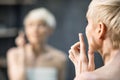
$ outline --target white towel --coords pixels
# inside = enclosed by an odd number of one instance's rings
[[[27,80],[58,80],[58,74],[57,69],[53,68],[28,68],[27,71]]]

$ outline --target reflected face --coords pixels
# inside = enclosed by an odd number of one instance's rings
[[[91,18],[87,18],[88,22],[86,29],[86,34],[88,42],[89,48],[89,49],[93,49],[91,50],[95,51],[97,47],[97,42],[96,44],[97,40],[97,37],[95,36],[97,36],[95,32],[96,28],[96,26]]]
[[[30,43],[36,44],[37,42],[37,44],[41,42],[45,42],[49,36],[50,30],[50,29],[45,22],[41,20],[30,19],[26,21],[25,25],[26,35]]]

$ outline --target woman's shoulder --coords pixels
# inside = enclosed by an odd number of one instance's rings
[[[77,75],[77,79],[74,80],[80,79],[83,80],[113,80],[115,78],[111,78],[113,77],[109,75],[111,74],[108,74],[109,70],[105,68],[107,67],[105,66],[103,66],[97,69],[92,71],[86,72],[81,73],[78,77]]]
[[[7,54],[13,54],[17,52],[17,47],[12,47],[14,48],[10,48],[7,52]]]
[[[11,48],[7,51],[7,57],[15,57],[18,56],[23,53],[21,53],[23,49],[22,47],[20,48],[19,47],[13,47],[13,48]],[[20,54],[19,54],[20,53]]]
[[[10,60],[15,60],[17,55],[16,52],[17,54],[17,47],[12,47],[14,48],[10,48],[7,52],[7,60],[12,61]]]
[[[100,79],[100,76],[93,72],[83,72],[85,73],[81,73],[77,78],[77,79],[86,80],[103,80],[105,79]],[[74,80],[76,80],[75,78]]]

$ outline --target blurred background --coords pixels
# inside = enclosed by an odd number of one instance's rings
[[[78,33],[81,32],[84,34],[86,25],[87,25],[86,17],[86,13],[90,0],[0,0],[0,80],[8,80],[7,72],[6,57],[6,53],[8,49],[14,46],[15,46],[15,39],[18,34],[18,30],[22,27],[23,27],[23,20],[27,13],[31,10],[35,8],[44,7],[51,11],[55,16],[57,21],[57,26],[55,31],[53,35],[49,38],[49,42],[48,43],[57,48],[65,52],[67,55],[68,57],[68,51],[73,44],[78,41]],[[66,80],[73,80],[74,76],[74,67],[70,60],[68,58],[67,65],[67,76]],[[95,56],[96,69],[97,68],[103,65],[101,58],[98,54],[95,54],[96,58]],[[86,44],[87,46],[87,42],[86,40]]]

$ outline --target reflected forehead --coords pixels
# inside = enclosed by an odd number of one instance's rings
[[[38,19],[32,19],[28,18],[30,19],[26,20],[26,23],[35,23],[44,24],[46,22],[44,20]]]

